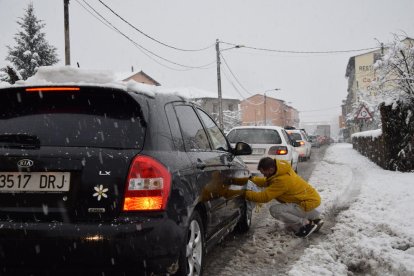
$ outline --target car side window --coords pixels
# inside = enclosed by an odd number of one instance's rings
[[[185,147],[187,151],[194,150],[211,150],[211,149],[207,135],[195,111],[191,106],[185,105],[176,105],[175,108],[177,116],[181,129]]]
[[[290,138],[287,133],[283,130],[282,129],[282,133],[284,137],[286,142],[287,142],[287,144],[291,145],[292,143]]]
[[[177,117],[173,107],[173,104],[166,104],[165,109],[168,120],[173,141],[172,141],[174,144],[177,150],[181,151],[185,151],[185,149],[179,124],[177,120]]]
[[[228,145],[227,141],[225,137],[222,133],[219,128],[216,124],[203,110],[199,109],[197,109],[201,119],[204,124],[209,135],[213,146],[213,149],[217,150],[221,150],[228,151]]]
[[[304,140],[309,141],[309,138],[304,131],[301,131],[302,134],[304,138]]]

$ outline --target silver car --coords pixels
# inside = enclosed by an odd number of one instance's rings
[[[239,126],[231,129],[227,135],[228,139],[232,144],[239,140],[249,144],[252,149],[252,155],[242,155],[240,156],[249,169],[253,174],[260,173],[257,169],[257,166],[260,159],[264,157],[269,157],[281,160],[285,160],[289,161],[294,170],[297,171],[298,160],[299,156],[297,151],[293,148],[300,145],[290,139],[284,128],[277,126]]]
[[[312,147],[310,142],[308,139],[308,137],[304,131],[300,129],[290,129],[286,130],[291,140],[293,140],[299,143],[301,145],[295,149],[298,152],[300,161],[305,161],[310,159],[311,155],[311,147]]]

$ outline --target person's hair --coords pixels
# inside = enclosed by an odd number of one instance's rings
[[[258,170],[263,169],[265,170],[271,168],[275,168],[276,170],[276,164],[275,160],[269,157],[265,157],[261,159],[260,160],[257,168]]]

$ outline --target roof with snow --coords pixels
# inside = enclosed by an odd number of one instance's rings
[[[142,83],[150,84],[151,85],[159,86],[162,85],[150,76],[141,70],[140,72],[133,73],[128,77],[124,78],[123,81],[127,81],[132,80]]]

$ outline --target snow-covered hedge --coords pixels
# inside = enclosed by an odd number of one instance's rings
[[[351,136],[352,140],[353,148],[360,152],[363,155],[367,157],[380,166],[387,169],[387,159],[388,153],[385,147],[381,129],[376,129],[378,130],[367,131],[355,133]]]
[[[352,143],[354,148],[380,166],[385,169],[401,171],[405,172],[414,171],[414,103],[408,104],[399,102],[391,105],[382,104],[380,107],[381,115],[382,129],[368,131],[352,134]]]

